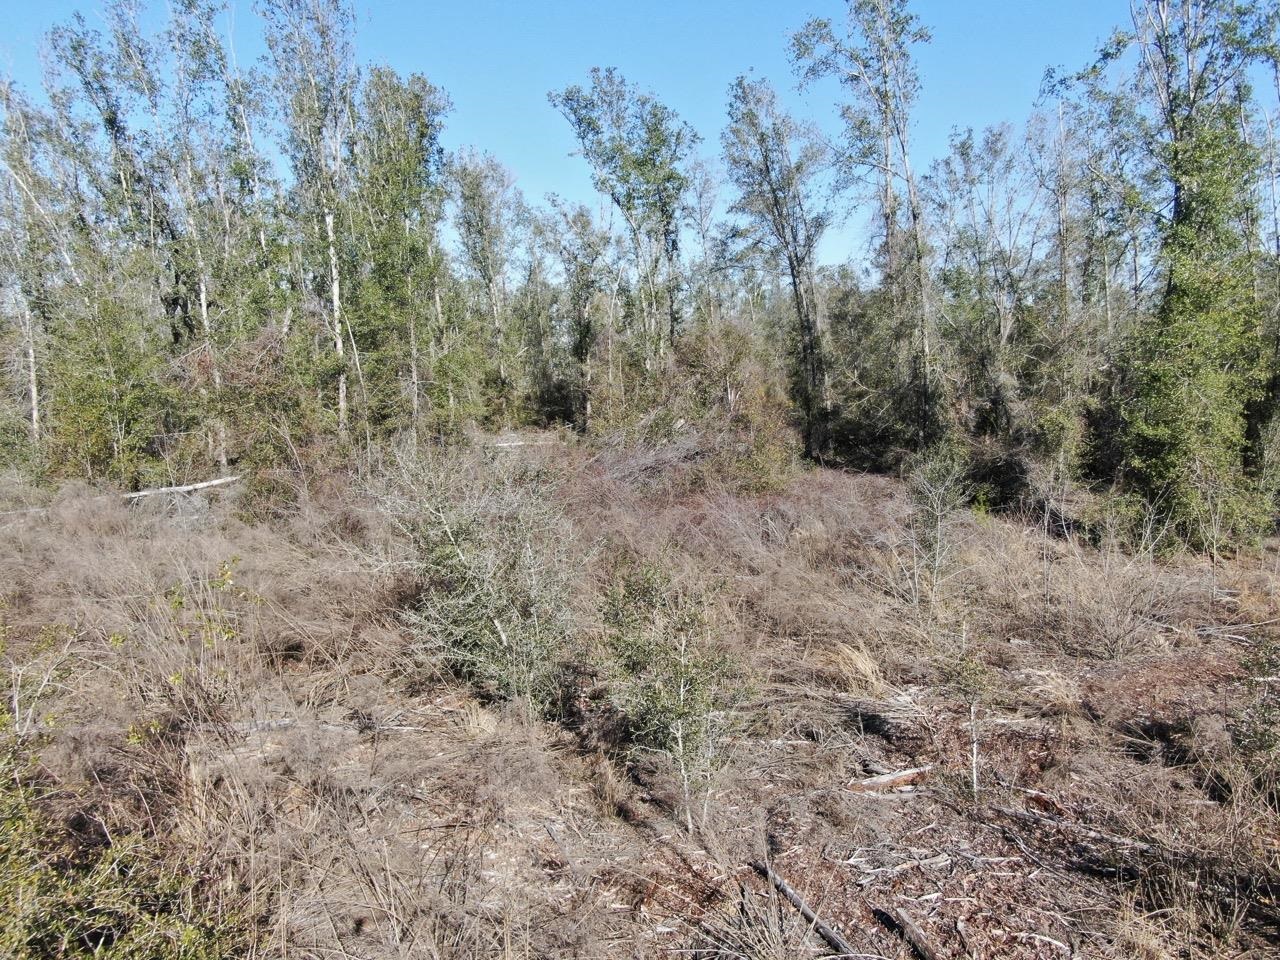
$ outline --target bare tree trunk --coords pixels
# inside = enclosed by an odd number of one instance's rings
[[[406,291],[410,307],[407,319],[407,329],[409,344],[411,420],[414,447],[416,447],[420,424],[419,368],[418,323],[412,272],[406,271]],[[411,234],[409,219],[407,215],[403,221],[406,238]]]
[[[1057,220],[1058,264],[1059,335],[1064,338],[1073,338],[1073,309],[1070,274],[1071,270],[1070,257],[1070,172],[1068,167],[1067,142],[1062,109],[1060,104],[1057,150],[1057,174],[1055,187]],[[1073,362],[1069,368],[1071,372],[1063,377],[1061,400],[1070,403],[1076,382],[1077,364]],[[1063,339],[1063,343],[1071,344],[1072,340]]]
[[[411,420],[415,444],[420,425],[420,399],[419,386],[420,382],[419,363],[419,352],[416,317],[411,314],[407,322],[410,352],[410,380]]]
[[[1060,322],[1065,330],[1069,322],[1070,305],[1069,226],[1069,198],[1066,137],[1061,104],[1059,107],[1059,123],[1056,196],[1058,247],[1058,287]]]
[[[339,262],[337,254],[334,224],[334,216],[331,210],[326,210],[324,214],[330,273],[332,324],[335,353],[344,362],[338,377],[338,417],[339,433],[343,439],[347,439],[349,434],[349,422],[347,388],[347,374],[345,368],[345,345],[344,341]]]
[[[933,318],[930,291],[931,280],[927,263],[925,231],[921,201],[908,156],[909,146],[904,134],[899,134],[899,143],[903,177],[907,185],[909,215],[911,219],[913,265],[916,276],[918,304],[917,336],[919,341],[920,379],[919,441],[922,446],[927,442],[935,399],[932,395],[934,379],[934,364],[932,333]]]
[[[1114,318],[1112,304],[1111,277],[1111,266],[1108,246],[1104,237],[1101,246],[1105,326],[1108,342],[1109,342],[1114,332]]]
[[[30,425],[31,437],[33,444],[39,444],[41,440],[41,410],[37,362],[36,358],[34,321],[28,314],[26,334],[26,357],[28,389],[30,406]]]
[[[818,458],[823,455],[826,444],[826,421],[820,400],[825,377],[819,332],[815,319],[814,305],[809,293],[807,267],[794,252],[789,252],[787,259],[798,324],[801,353],[802,403],[805,419],[804,441],[806,458]]]
[[[623,267],[620,261],[611,291],[609,301],[606,357],[607,377],[609,388],[609,396],[612,397],[615,386],[614,357],[614,340],[616,335],[617,325],[618,295],[623,277]]]
[[[208,291],[203,262],[203,255],[197,251],[199,275],[199,302],[202,328],[203,346],[210,365],[215,398],[220,399],[222,391],[222,377],[214,343],[208,304]],[[227,442],[227,431],[225,422],[219,413],[213,420],[215,448],[214,457],[220,469],[225,471],[228,465]]]

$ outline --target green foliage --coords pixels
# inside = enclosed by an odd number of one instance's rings
[[[1236,741],[1242,751],[1274,772],[1280,769],[1280,681],[1280,647],[1274,639],[1266,638],[1243,660],[1242,665],[1249,680],[1249,686],[1252,697],[1239,719],[1234,732]]]
[[[687,481],[702,487],[721,485],[750,493],[777,489],[793,476],[798,465],[799,448],[785,394],[785,375],[778,368],[778,359],[746,332],[726,328],[718,330],[696,329],[679,338],[676,363],[670,371],[631,383],[624,392],[610,392],[607,381],[592,393],[596,413],[591,432],[607,443],[664,452],[688,467]]]
[[[134,319],[127,303],[111,298],[96,305],[93,315],[67,327],[61,351],[49,363],[51,394],[46,410],[48,440],[47,454],[53,474],[108,480],[128,486],[142,486],[159,475],[159,454],[173,448],[193,423],[190,399],[163,376],[163,357]]]
[[[0,461],[15,467],[29,469],[35,464],[37,452],[32,442],[29,423],[15,406],[0,400]]]
[[[74,848],[47,817],[40,791],[23,783],[23,762],[12,753],[0,759],[0,953],[13,960],[71,960],[90,957],[105,960],[225,960],[243,955],[243,938],[232,921],[211,911],[202,901],[196,873],[183,865],[166,861],[144,841],[124,837],[97,848]]]
[[[830,369],[834,399],[831,421],[831,436],[834,455],[841,462],[865,469],[888,470],[898,465],[916,443],[916,429],[909,377],[905,374],[901,340],[893,322],[887,298],[880,293],[862,295],[847,270],[825,278],[829,315]]]
[[[762,81],[750,82],[740,76],[730,88],[729,124],[722,138],[726,163],[739,195],[732,210],[746,218],[753,242],[762,246],[789,278],[794,305],[793,354],[791,377],[792,392],[801,413],[806,457],[826,455],[829,405],[826,399],[826,366],[824,345],[818,323],[814,280],[816,248],[831,218],[820,206],[817,181],[826,158],[820,140],[781,110],[772,88]]]
[[[1116,460],[1124,486],[1144,500],[1177,538],[1196,547],[1213,550],[1254,539],[1266,517],[1251,466],[1250,432],[1262,386],[1260,305],[1255,292],[1255,188],[1260,158],[1250,141],[1247,119],[1253,107],[1248,77],[1251,65],[1264,58],[1275,27],[1275,10],[1251,4],[1208,0],[1163,11],[1152,3],[1135,6],[1133,35],[1118,34],[1086,81],[1094,97],[1107,104],[1130,104],[1128,125],[1149,157],[1145,177],[1151,191],[1145,207],[1168,212],[1159,225],[1159,259],[1164,287],[1154,312],[1139,317],[1120,352],[1119,374],[1105,426],[1114,428],[1115,436],[1099,435],[1096,446]],[[1140,48],[1142,65],[1128,89],[1100,94],[1096,78],[1132,44]]]
[[[708,776],[732,700],[728,689],[734,666],[712,643],[705,599],[680,589],[657,566],[640,565],[621,572],[607,595],[603,611],[606,645],[613,669],[611,689],[623,712],[634,747],[657,751],[671,755],[688,781]]]
[[[54,479],[76,477],[131,486],[249,472],[255,510],[305,496],[309,467],[371,466],[397,442],[455,441],[470,431],[570,424],[595,440],[635,448],[636,471],[680,485],[767,492],[790,478],[797,453],[885,471],[942,442],[967,444],[976,494],[994,509],[1020,499],[1035,483],[1070,484],[1082,471],[1102,490],[1118,484],[1182,541],[1213,550],[1257,536],[1276,500],[1278,374],[1267,368],[1261,328],[1275,324],[1276,264],[1256,202],[1263,153],[1276,154],[1275,137],[1261,138],[1249,69],[1270,52],[1275,6],[1207,0],[1164,8],[1136,3],[1134,29],[1117,35],[1072,89],[1054,82],[1060,117],[954,135],[949,153],[925,173],[914,168],[909,133],[920,80],[912,56],[929,34],[905,0],[851,0],[844,21],[813,19],[792,40],[793,62],[805,82],[827,79],[842,87],[843,146],[835,155],[782,110],[766,82],[743,76],[733,85],[722,145],[731,197],[716,199],[716,174],[695,159],[698,134],[659,98],[605,68],[549,97],[568,121],[614,220],[551,198],[543,211],[523,201],[512,173],[483,152],[442,152],[448,97],[425,78],[356,64],[353,9],[343,0],[268,0],[262,8],[268,59],[242,74],[224,45],[216,3],[194,0],[174,6],[161,24],[126,0],[113,0],[99,32],[80,16],[52,34],[47,101],[0,88],[0,334],[6,379],[0,411],[0,457]],[[838,205],[828,193],[865,180],[874,187],[876,237],[867,267],[818,268],[815,250]],[[36,405],[43,436],[26,439]]]
[[[648,371],[675,339],[679,317],[679,276],[680,230],[689,184],[686,166],[699,137],[692,127],[653,95],[638,91],[615,68],[592,68],[590,89],[575,85],[548,96],[551,103],[567,118],[593,171],[593,180],[598,190],[610,198],[626,222],[634,262],[640,319],[638,336]]]
[[[413,541],[422,591],[407,618],[416,635],[416,651],[426,667],[448,671],[472,684],[484,697],[520,701],[535,715],[551,715],[560,701],[559,680],[574,637],[570,595],[582,561],[572,551],[567,522],[550,497],[552,478],[538,470],[500,462],[487,462],[481,468],[487,479],[462,480],[453,470],[471,469],[443,455],[403,462],[401,478],[377,494]]]
[[[1264,518],[1263,505],[1244,469],[1247,440],[1246,409],[1261,387],[1259,313],[1252,291],[1251,261],[1241,229],[1255,157],[1240,137],[1234,113],[1223,110],[1208,118],[1197,118],[1196,130],[1178,143],[1170,165],[1178,192],[1177,206],[1162,247],[1169,280],[1158,312],[1136,328],[1123,353],[1125,378],[1120,409],[1125,481],[1171,523],[1178,537],[1196,546],[1211,547],[1253,539]]]
[[[681,167],[698,137],[691,127],[653,96],[637,91],[613,68],[591,70],[591,89],[573,86],[548,98],[570,121],[593,168],[597,188],[610,197],[627,218],[643,229],[656,231],[665,244],[674,244],[676,227],[687,179]]]
[[[445,331],[434,309],[435,297],[447,279],[438,236],[445,193],[443,152],[439,142],[449,98],[418,74],[404,79],[386,67],[372,69],[363,85],[351,161],[354,169],[351,203],[355,228],[365,249],[348,251],[357,268],[348,273],[348,320],[361,361],[359,398],[367,428],[380,437],[431,426],[423,423],[424,385],[432,383],[435,372],[430,358],[439,353]]]

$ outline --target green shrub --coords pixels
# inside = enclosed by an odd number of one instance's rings
[[[944,582],[950,574],[950,568],[957,546],[951,532],[963,508],[975,492],[968,480],[970,465],[962,448],[939,444],[917,455],[908,462],[907,484],[912,506],[909,522],[907,569],[909,598],[916,604],[935,600]]]
[[[424,587],[416,604],[406,616],[415,634],[415,649],[426,667],[444,670],[469,682],[483,695],[496,700],[517,700],[526,703],[534,715],[550,715],[559,701],[559,678],[573,634],[571,588],[582,562],[573,549],[569,524],[551,496],[549,475],[501,457],[481,458],[443,452],[401,464],[403,474],[379,495],[413,545],[416,571]]]
[[[219,960],[243,955],[243,939],[234,923],[210,910],[202,902],[195,873],[178,864],[165,862],[143,841],[125,838],[95,849],[73,849],[43,813],[40,792],[21,781],[21,762],[12,755],[0,759],[0,955],[13,960],[50,960],[54,958],[98,958],[102,960]]]
[[[603,609],[613,697],[622,711],[634,750],[657,751],[670,757],[677,766],[684,790],[687,822],[692,829],[692,795],[694,784],[707,781],[718,756],[718,746],[732,706],[729,687],[734,664],[713,645],[704,599],[679,589],[662,571],[651,565],[641,565],[623,572],[607,595]]]
[[[743,332],[727,327],[714,333],[700,329],[682,336],[670,366],[641,374],[622,391],[610,392],[607,382],[596,388],[593,398],[596,413],[591,426],[592,435],[610,447],[632,451],[639,458],[648,453],[659,462],[686,467],[682,479],[689,487],[723,486],[749,493],[778,490],[795,474],[801,448],[787,397],[784,378],[761,344]]]
[[[1276,679],[1280,672],[1280,645],[1270,638],[1262,641],[1241,663],[1247,676],[1251,698],[1238,718],[1234,731],[1234,738],[1239,749],[1251,759],[1253,768],[1274,776],[1280,769],[1280,686]]]

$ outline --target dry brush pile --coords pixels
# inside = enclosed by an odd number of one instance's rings
[[[1194,957],[1263,955],[1277,943],[1279,652],[1272,639],[1280,561],[1273,543],[1247,557],[1205,559],[1163,554],[1157,535],[1123,543],[1100,504],[1088,529],[1068,530],[1039,514],[995,517],[964,507],[963,478],[944,461],[923,464],[901,480],[809,469],[769,485],[708,473],[695,457],[543,437],[393,456],[363,478],[311,477],[295,506],[266,513],[243,493],[125,502],[70,488],[54,496],[9,485],[0,543],[6,697],[3,811],[10,839],[0,846],[0,945],[16,957],[794,957],[848,950],[866,957]]]

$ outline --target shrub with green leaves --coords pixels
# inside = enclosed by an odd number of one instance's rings
[[[686,816],[691,822],[690,803],[693,783],[705,780],[710,774],[730,709],[729,683],[734,665],[713,645],[704,598],[681,589],[657,567],[642,564],[621,574],[608,594],[604,606],[605,639],[612,674],[611,689],[625,717],[628,732],[635,750],[657,751],[670,756],[679,769],[686,800]]]
[[[1220,104],[1181,119],[1184,129],[1166,158],[1176,200],[1162,239],[1161,260],[1168,274],[1165,290],[1156,312],[1136,325],[1121,355],[1122,380],[1117,395],[1124,483],[1148,502],[1181,540],[1199,549],[1217,550],[1220,546],[1254,539],[1265,524],[1266,510],[1248,465],[1250,407],[1258,398],[1263,375],[1260,307],[1254,294],[1254,257],[1243,225],[1253,217],[1250,185],[1256,175],[1258,156],[1242,137],[1238,104]]]
[[[403,463],[401,475],[379,495],[414,546],[416,571],[424,588],[407,618],[416,636],[415,648],[424,664],[467,680],[488,698],[525,701],[534,715],[549,715],[559,700],[558,681],[572,636],[571,587],[582,562],[572,548],[570,526],[550,495],[551,478],[545,470],[497,455],[483,466],[443,453]]]
[[[623,391],[611,393],[607,382],[594,388],[595,413],[590,432],[606,446],[628,450],[668,467],[686,465],[689,469],[677,472],[690,487],[723,486],[749,493],[776,491],[795,475],[800,449],[788,413],[784,376],[761,343],[749,334],[728,328],[714,332],[695,330],[682,336],[671,366],[641,375]]]
[[[1276,682],[1280,673],[1280,644],[1269,638],[1259,644],[1241,663],[1247,676],[1251,698],[1239,717],[1234,730],[1234,738],[1241,751],[1251,759],[1254,769],[1272,776],[1280,771],[1280,685]]]
[[[194,873],[175,863],[165,861],[143,841],[117,838],[108,845],[88,850],[72,848],[41,808],[41,792],[21,782],[21,762],[13,756],[0,758],[0,955],[13,960],[96,958],[103,960],[219,960],[243,955],[243,940],[234,923],[203,905]]]
[[[936,599],[956,548],[951,532],[957,517],[971,496],[972,488],[967,478],[969,465],[961,448],[940,444],[916,456],[910,466],[907,483],[911,504],[909,544],[911,549],[907,564],[909,598],[916,604]]]

